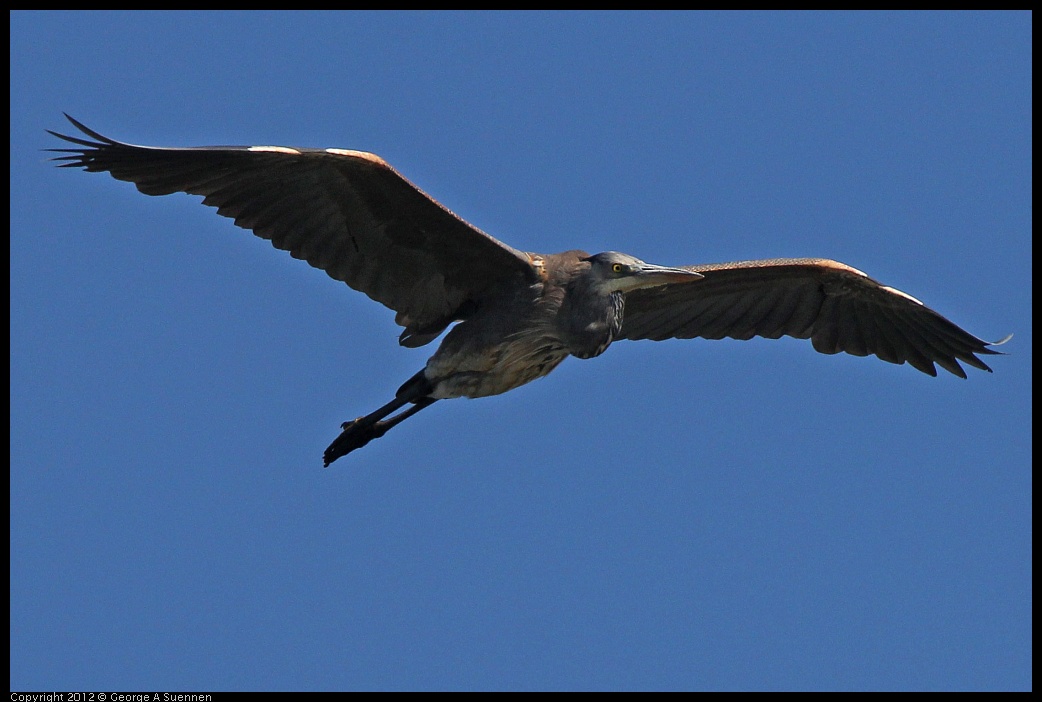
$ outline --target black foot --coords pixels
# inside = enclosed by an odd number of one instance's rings
[[[342,432],[326,450],[324,454],[324,465],[328,467],[332,462],[382,436],[390,429],[422,409],[436,402],[436,398],[424,397],[412,397],[418,390],[413,389],[403,397],[398,397],[372,413],[342,424]],[[411,402],[412,406],[385,420],[382,418],[387,417]],[[417,386],[421,391],[424,386]]]
[[[342,432],[324,452],[324,466],[326,467],[339,458],[367,444],[372,440],[381,437],[385,432],[384,422],[367,423],[363,421],[366,417],[360,417],[356,419],[342,424]]]

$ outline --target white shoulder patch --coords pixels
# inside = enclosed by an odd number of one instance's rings
[[[850,273],[861,277],[868,278],[869,276],[862,271],[846,264],[836,261],[828,259],[814,259],[813,262],[823,267],[839,271]]]
[[[301,152],[293,148],[277,146],[253,146],[248,148],[248,151],[253,152],[269,152],[289,154],[299,155]]]
[[[330,154],[334,155],[358,158],[385,166],[389,164],[377,155],[367,152],[347,149],[333,148],[328,148],[324,150]]]
[[[895,294],[902,297],[907,299],[921,306],[926,306],[921,301],[904,292],[894,288],[887,286],[881,286],[881,289],[890,293]]]

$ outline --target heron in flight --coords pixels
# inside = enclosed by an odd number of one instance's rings
[[[991,370],[977,355],[1000,353],[988,347],[1005,342],[984,342],[906,293],[879,283],[853,267],[828,259],[775,259],[675,267],[650,264],[619,252],[538,254],[517,250],[467,223],[411,183],[377,155],[354,150],[252,146],[165,148],[132,145],[107,138],[65,115],[88,139],[47,131],[77,148],[54,149],[62,166],[109,173],[153,197],[180,192],[203,196],[202,202],[262,238],[395,311],[402,346],[413,348],[430,343],[454,324],[423,369],[404,383],[390,402],[371,413],[348,422],[324,454],[325,466],[361,447],[419,411],[442,399],[499,395],[548,374],[567,357],[594,358],[619,339],[796,337],[810,340],[818,353],[870,355],[936,376],[935,364],[965,379],[959,360],[980,370]]]

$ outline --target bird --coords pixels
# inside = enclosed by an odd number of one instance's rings
[[[566,357],[595,358],[618,340],[781,338],[809,339],[817,353],[871,356],[936,376],[936,365],[965,380],[966,374],[959,362],[991,373],[979,356],[1001,354],[993,348],[1009,340],[986,342],[958,326],[910,295],[881,283],[849,265],[825,258],[784,258],[679,266],[655,265],[615,250],[594,254],[575,249],[548,255],[517,250],[470,224],[425,193],[376,154],[348,149],[260,145],[167,148],[135,145],[104,137],[65,113],[68,121],[88,138],[46,131],[76,147],[51,149],[59,166],[106,173],[153,197],[181,192],[199,196],[220,215],[394,311],[402,347],[417,348],[445,336],[423,368],[400,386],[392,400],[375,411],[346,422],[322,456],[324,467],[360,448],[438,400],[499,395],[551,373]]]

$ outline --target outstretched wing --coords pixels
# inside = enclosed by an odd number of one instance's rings
[[[668,338],[749,339],[754,336],[810,338],[816,351],[827,354],[843,352],[859,356],[872,354],[895,365],[907,362],[920,371],[936,377],[934,363],[962,378],[967,377],[958,360],[983,370],[992,370],[974,354],[997,354],[990,343],[973,336],[908,294],[881,284],[852,267],[826,259],[773,259],[685,267],[703,274],[704,279],[627,293],[621,338],[662,340]]]
[[[257,146],[162,148],[126,144],[104,137],[66,115],[90,140],[49,132],[80,147],[49,150],[69,154],[58,158],[62,166],[109,172],[116,179],[132,182],[146,195],[163,195],[180,192],[203,196],[203,202],[243,227],[397,312],[396,321],[405,328],[401,342],[412,347],[426,343],[498,286],[536,281],[537,274],[526,254],[508,246],[467,223],[413,185],[378,156],[360,151]]]

